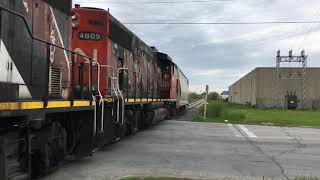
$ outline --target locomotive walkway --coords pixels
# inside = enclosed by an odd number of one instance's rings
[[[201,178],[208,179],[216,177],[228,177],[232,176],[253,177],[260,177],[264,176],[277,177],[283,179],[294,176],[320,176],[320,129],[298,128],[291,128],[245,125],[220,124],[177,121],[165,121],[148,130],[143,131],[122,141],[117,144],[107,147],[103,150],[93,155],[93,157],[66,163],[55,172],[42,179],[50,180],[73,179],[102,179],[118,179],[124,176],[163,176],[186,177]]]

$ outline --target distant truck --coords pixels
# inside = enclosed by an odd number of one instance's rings
[[[229,91],[223,91],[221,94],[221,96],[222,100],[223,100],[227,102],[228,102],[229,98]]]

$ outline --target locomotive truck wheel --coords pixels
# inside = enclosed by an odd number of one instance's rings
[[[177,115],[177,109],[175,108],[171,108],[171,115],[172,117],[176,117]]]
[[[121,139],[122,138],[126,136],[127,134],[127,124],[125,123],[122,125],[117,125],[116,136]]]
[[[127,126],[128,128],[128,135],[137,133],[139,129],[139,125],[140,111],[135,111],[131,114],[133,115],[130,118],[130,122],[129,120]]]
[[[34,133],[34,137],[38,137],[32,139],[32,147],[34,147],[32,150],[31,160],[32,166],[32,177],[38,177],[43,175],[54,170],[64,159],[66,154],[66,132],[64,127],[58,122],[52,122],[51,126],[41,129],[41,131]]]

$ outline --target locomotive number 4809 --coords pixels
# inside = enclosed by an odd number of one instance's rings
[[[82,40],[91,40],[98,41],[102,39],[102,35],[100,33],[88,32],[79,32],[78,35],[79,39]]]

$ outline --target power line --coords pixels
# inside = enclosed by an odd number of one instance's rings
[[[222,2],[230,2],[233,0],[192,0],[188,1],[107,1],[109,2],[103,1],[99,1],[81,2],[76,2],[79,3],[96,4],[100,3],[107,4],[134,4],[132,3],[138,4],[136,3],[145,4],[176,4],[193,3],[205,3]]]
[[[254,25],[273,24],[319,24],[320,22],[320,21],[263,21],[259,22],[126,22],[122,24],[133,25]]]
[[[302,41],[300,41],[297,45],[297,49],[300,49],[300,47],[304,42],[305,40],[309,40],[309,37],[311,33],[315,30],[316,30],[318,25],[316,24],[311,24],[310,29],[310,30],[304,33]],[[314,17],[315,17],[314,20],[319,20],[320,14],[319,15],[320,11],[320,8],[315,12]]]

